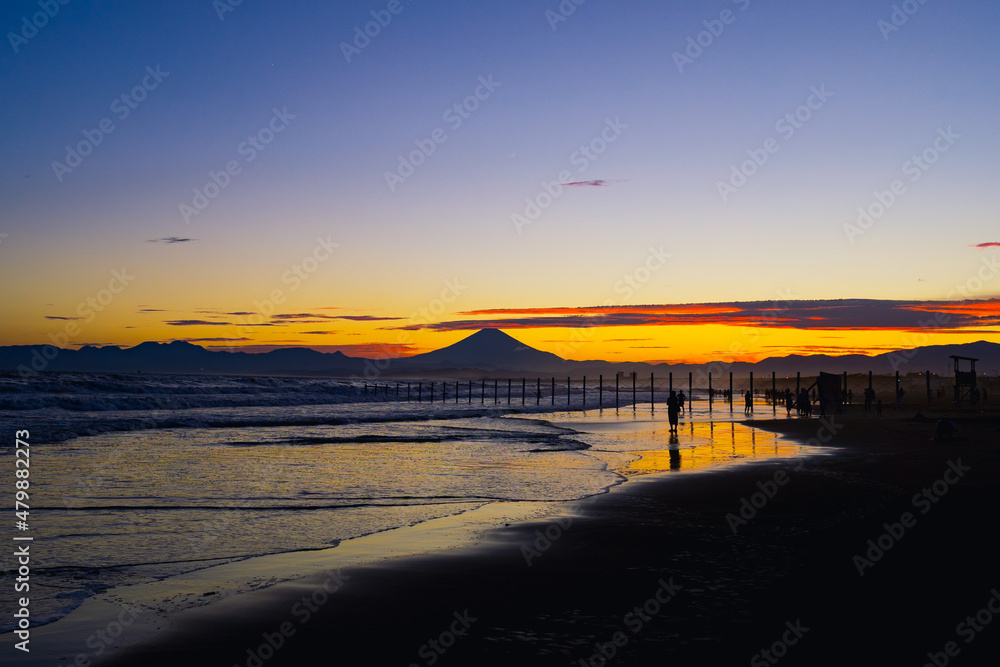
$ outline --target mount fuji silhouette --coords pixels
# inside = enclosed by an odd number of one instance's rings
[[[484,329],[458,342],[438,350],[405,358],[396,362],[397,368],[418,369],[477,369],[489,371],[496,370],[552,371],[564,367],[565,360],[554,354],[530,347],[498,329]]]

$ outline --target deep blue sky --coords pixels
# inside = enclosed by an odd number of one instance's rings
[[[769,299],[792,287],[796,298],[940,299],[980,261],[972,244],[996,241],[998,204],[1000,5],[986,0],[928,1],[886,40],[877,22],[891,19],[893,2],[586,2],[554,30],[545,12],[559,10],[557,1],[402,2],[403,11],[348,64],[340,46],[389,2],[272,2],[245,0],[221,21],[211,0],[154,3],[72,0],[25,44],[0,43],[0,75],[5,96],[0,137],[0,272],[14,316],[35,322],[6,335],[5,342],[25,342],[45,329],[37,320],[45,308],[70,309],[104,283],[110,270],[124,264],[144,269],[128,297],[129,306],[245,311],[313,248],[317,237],[331,235],[344,251],[292,296],[297,307],[337,306],[408,314],[439,292],[444,280],[460,275],[470,286],[455,309],[603,304],[617,281],[643,263],[652,245],[672,254],[670,266],[625,300],[633,304]],[[187,225],[178,209],[229,160],[243,161],[239,143],[266,126],[275,108],[296,115],[285,130]],[[604,187],[568,186],[534,223],[518,232],[511,219],[566,169],[575,181],[605,180]],[[449,137],[416,173],[391,192],[384,175],[438,127]],[[58,180],[51,165],[106,117],[116,126],[75,171]],[[717,184],[772,136],[780,149],[725,202]],[[852,241],[844,228],[898,178],[907,189],[876,224]],[[949,128],[960,137],[918,181],[910,182],[902,166]],[[170,75],[123,121],[110,104],[158,66]],[[726,9],[736,18],[680,73],[673,56]],[[610,118],[629,126],[604,154],[580,172],[572,157],[579,146],[598,137]],[[502,85],[456,130],[442,114],[490,76]],[[793,136],[784,139],[774,125],[823,85],[833,94]],[[4,2],[0,17],[3,33],[20,32],[22,18],[39,12],[38,2]],[[198,239],[178,244],[147,243],[167,236]]]

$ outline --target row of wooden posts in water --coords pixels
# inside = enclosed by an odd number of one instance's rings
[[[475,381],[418,381],[396,382],[393,393],[391,383],[364,385],[364,393],[377,398],[393,399],[410,402],[424,402],[425,396],[429,402],[447,402],[453,398],[456,404],[462,401],[461,389],[467,384],[466,400],[471,405],[478,396],[480,404],[486,404],[488,380],[483,379],[478,382],[480,391],[476,397]],[[649,386],[644,389],[637,386],[637,374],[631,373],[631,405],[638,405],[638,395],[648,393],[650,407],[655,405],[658,390],[664,402],[674,388],[673,373],[669,373],[667,389],[656,390],[655,375],[651,372]],[[617,374],[613,388],[604,384],[603,375],[599,376],[597,387],[598,400],[597,407],[604,408],[604,393],[614,393],[614,407],[620,407],[622,393],[628,394],[629,388],[622,388],[620,382],[622,375]],[[711,409],[717,393],[732,410],[734,398],[734,376],[730,371],[728,389],[715,389],[711,372],[707,374],[708,385],[707,389],[709,409]],[[778,402],[772,399],[778,395],[776,373],[772,372],[770,392],[765,392],[767,402],[777,407]],[[516,397],[514,380],[506,379],[506,404],[511,405]],[[555,377],[551,377],[549,384],[549,403],[555,405],[559,394]],[[526,377],[522,377],[520,392],[520,405],[528,405],[528,383]],[[493,404],[500,404],[502,386],[499,379],[493,379]],[[542,380],[539,376],[534,384],[535,405],[542,405]],[[566,405],[572,405],[572,380],[567,376],[565,388]],[[587,379],[584,375],[581,382],[581,405],[587,406]],[[689,371],[687,381],[687,401],[694,395],[693,373]],[[748,392],[752,401],[755,396],[754,387],[754,374],[750,372]],[[795,397],[801,390],[801,373],[796,373]],[[931,396],[931,373],[926,372],[928,402]],[[868,388],[873,388],[873,372],[868,372]],[[847,392],[847,373],[843,372],[843,392]],[[898,370],[895,375],[895,388],[900,388],[900,375]],[[449,395],[450,386],[454,391]]]

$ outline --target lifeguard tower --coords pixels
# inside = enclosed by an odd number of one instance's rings
[[[969,398],[971,403],[975,403],[977,397],[975,364],[980,359],[952,355],[950,358],[953,360],[955,381],[954,394],[954,400],[956,404],[961,403],[965,398]],[[961,362],[970,362],[970,371],[961,371]]]

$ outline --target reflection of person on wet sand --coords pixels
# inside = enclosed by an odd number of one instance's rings
[[[667,401],[668,415],[668,419],[670,426],[670,431],[676,434],[678,426],[679,404],[678,398],[675,392],[671,390]]]
[[[680,450],[671,448],[669,451],[670,465],[670,470],[679,470],[681,467],[681,459]],[[676,444],[677,440],[676,436],[671,436],[671,444]]]

